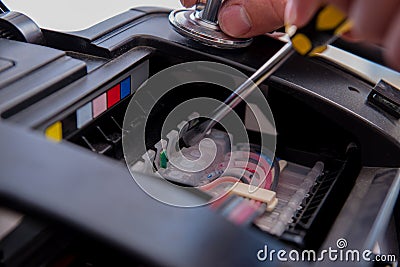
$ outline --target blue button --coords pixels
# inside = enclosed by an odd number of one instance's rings
[[[131,80],[130,76],[128,77],[122,81],[121,80],[120,87],[120,98],[122,99],[130,95],[131,89]]]

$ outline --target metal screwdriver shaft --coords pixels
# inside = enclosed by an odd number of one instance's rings
[[[217,21],[218,14],[220,7],[222,3],[222,0],[208,0],[206,4],[202,13],[202,19],[211,22],[216,23]]]
[[[214,126],[216,122],[222,119],[234,108],[244,99],[249,95],[262,83],[267,79],[295,52],[291,44],[292,43],[287,43],[270,59],[265,63],[248,79],[242,84],[225,100],[224,104],[221,104],[210,118],[213,123],[209,125],[206,129],[206,131],[210,130]]]
[[[228,114],[263,82],[268,78],[289,58],[296,52],[304,56],[312,56],[325,50],[328,44],[337,39],[340,34],[349,30],[350,24],[343,13],[334,6],[328,5],[322,7],[311,20],[309,24],[296,32],[291,38],[291,42],[286,44],[271,58],[262,66],[248,79],[233,92],[212,114],[208,119],[201,121],[199,119],[190,121],[181,132],[180,146],[191,146],[199,142],[207,133],[210,130]]]

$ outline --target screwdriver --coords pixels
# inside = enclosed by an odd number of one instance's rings
[[[306,26],[300,29],[289,25],[286,28],[286,32],[289,36],[291,41],[287,43],[272,57],[264,64],[249,78],[234,91],[212,114],[209,118],[197,118],[189,121],[180,132],[179,147],[189,147],[196,144],[202,140],[207,133],[235,107],[249,95],[263,82],[268,78],[285,62],[295,53],[305,56],[313,56],[324,51],[328,45],[338,38],[342,34],[350,30],[351,26],[345,14],[333,5],[326,5],[321,7],[318,11]]]

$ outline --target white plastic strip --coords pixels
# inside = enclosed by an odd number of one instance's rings
[[[343,50],[332,46],[328,46],[328,49],[319,55],[319,56],[336,64],[351,72],[372,83],[375,84],[379,82],[382,79],[391,84],[399,88],[400,88],[400,73],[391,69],[365,59]]]

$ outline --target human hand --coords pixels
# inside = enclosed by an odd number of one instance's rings
[[[260,35],[274,30],[284,25],[284,13],[286,4],[286,0],[225,0],[223,3],[219,13],[218,21],[222,30],[229,35],[240,38],[250,37]],[[182,4],[187,7],[190,7],[196,4],[196,0],[181,0]]]
[[[221,29],[226,33],[232,36],[241,38],[256,36],[277,29],[285,24],[292,24],[300,27],[304,26],[323,3],[327,3],[334,4],[348,14],[349,18],[354,24],[352,31],[345,36],[351,39],[367,41],[381,45],[384,49],[384,56],[388,64],[395,69],[400,70],[400,1],[396,0],[383,0],[378,3],[376,0],[225,0],[221,8],[219,16],[219,21]],[[189,7],[195,4],[197,0],[181,0],[183,5]]]
[[[345,35],[351,39],[366,41],[381,45],[384,49],[384,56],[387,63],[394,69],[400,70],[400,1],[396,0],[383,0],[379,2],[372,0],[330,0],[326,1],[318,0],[288,0],[287,6],[285,12],[285,22],[300,27],[304,26],[323,3],[327,2],[335,5],[347,13],[350,20],[353,24],[352,31]]]

